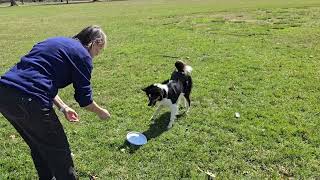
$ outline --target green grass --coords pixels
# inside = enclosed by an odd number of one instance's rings
[[[73,89],[69,87],[60,91],[61,97],[77,111],[81,119],[80,123],[70,124],[59,114],[70,142],[77,171],[81,179],[87,179],[89,175],[95,175],[102,179],[206,179],[206,172],[212,173],[219,179],[254,179],[269,178],[276,179],[293,177],[299,179],[320,178],[320,136],[319,131],[320,105],[319,68],[320,42],[320,2],[316,0],[293,1],[275,0],[265,1],[247,0],[239,2],[235,0],[190,1],[184,0],[134,0],[114,2],[50,6],[23,6],[11,8],[0,8],[0,70],[1,74],[18,61],[20,57],[29,51],[34,43],[52,36],[71,36],[88,24],[100,24],[108,34],[108,47],[94,62],[93,82],[95,100],[110,110],[113,118],[108,121],[101,121],[94,115],[78,107],[73,98]],[[170,77],[176,59],[167,56],[182,58],[193,67],[194,88],[192,94],[192,108],[189,114],[178,119],[169,131],[164,130],[169,114],[164,110],[154,125],[148,120],[155,110],[147,106],[147,99],[140,89],[154,82],[160,82]],[[0,122],[0,179],[36,179],[36,174],[27,146],[8,122],[1,115]],[[125,135],[131,130],[145,132],[151,139],[147,144],[139,148],[128,146],[125,142]],[[235,112],[242,114],[239,120],[233,116]]]

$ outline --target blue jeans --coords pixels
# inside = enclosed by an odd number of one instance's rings
[[[70,180],[77,179],[75,172],[68,141],[62,126],[53,108],[43,107],[40,101],[35,97],[24,93],[14,88],[0,84],[0,111],[5,118],[12,124],[30,148],[32,158],[40,180],[49,180],[53,179],[62,180]]]

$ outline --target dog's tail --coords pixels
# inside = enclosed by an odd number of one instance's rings
[[[189,75],[191,75],[191,73],[193,69],[191,66],[187,65],[185,67],[185,73]]]
[[[175,66],[177,68],[178,72],[185,72],[185,74],[190,75],[191,75],[192,69],[192,67],[188,65],[181,60],[177,60],[179,61],[176,61]]]

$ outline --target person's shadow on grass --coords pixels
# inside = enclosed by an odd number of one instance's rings
[[[150,140],[158,137],[163,133],[168,130],[167,127],[169,123],[170,119],[170,112],[166,112],[158,116],[154,121],[155,122],[150,121],[149,129],[141,133],[145,135],[148,141],[150,141]],[[122,146],[120,146],[120,149],[129,149],[129,153],[131,154],[136,152],[141,146],[130,144],[126,139]],[[177,119],[182,116],[183,116],[183,114],[177,116]]]

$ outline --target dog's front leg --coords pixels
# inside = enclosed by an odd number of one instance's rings
[[[151,120],[153,120],[151,121],[155,120],[156,117],[159,113],[163,106],[164,105],[160,104],[150,119]]]
[[[172,127],[172,126],[174,122],[174,121],[176,118],[176,116],[178,112],[178,108],[177,104],[172,104],[171,107],[171,112],[170,121],[167,127],[167,129],[173,128]]]

